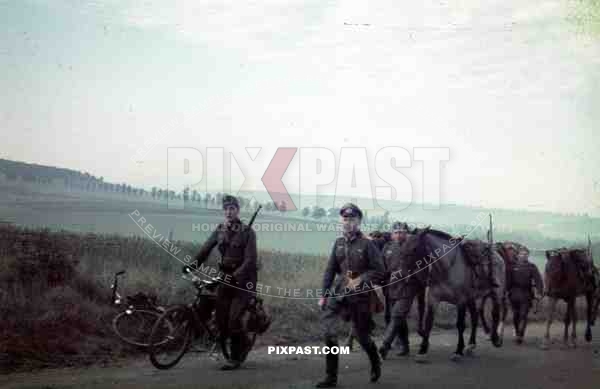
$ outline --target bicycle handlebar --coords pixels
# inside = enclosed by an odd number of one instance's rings
[[[218,283],[224,281],[224,279],[220,277],[214,278],[209,279],[211,280],[204,280],[199,277],[195,275],[190,273],[189,275],[187,274],[182,276],[182,278],[192,282],[196,288],[201,289]]]

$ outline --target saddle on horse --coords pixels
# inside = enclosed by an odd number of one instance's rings
[[[492,258],[493,254],[491,245],[483,241],[474,239],[463,239],[459,237],[460,245],[463,249],[467,262],[471,267],[475,276],[480,282],[480,284],[490,284],[493,286],[499,286],[494,274],[494,264]]]
[[[594,289],[598,286],[598,271],[588,254],[587,250],[581,249],[572,249],[568,251],[568,255],[571,260],[574,261],[577,267],[580,279],[584,282],[587,290],[589,288]]]
[[[552,292],[552,289],[562,288],[568,282],[568,270],[570,265],[576,275],[573,276],[580,281],[584,290],[595,289],[599,286],[600,277],[598,274],[598,269],[594,266],[585,249],[569,249],[565,247],[546,251],[546,256],[549,262],[546,269],[547,276],[553,281],[551,286],[549,286],[549,291]],[[554,262],[554,266],[550,265]],[[571,282],[578,282],[574,280]]]

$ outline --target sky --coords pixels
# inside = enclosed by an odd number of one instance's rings
[[[373,197],[377,186],[388,185],[377,175],[376,154],[385,147],[400,147],[398,169],[409,183],[392,191],[398,199],[422,202],[433,199],[443,203],[564,212],[586,212],[600,217],[600,108],[600,40],[580,35],[568,21],[567,1],[484,0],[403,2],[391,1],[205,1],[113,0],[99,1],[71,0],[0,0],[0,157],[91,172],[111,182],[126,182],[147,188],[194,184],[194,188],[218,189],[224,177],[226,191],[236,192],[239,188],[265,190],[260,178],[279,147],[299,148],[282,179],[289,192],[315,193],[339,194],[354,183],[363,196]],[[439,179],[424,172],[424,163],[416,158],[418,147],[447,149],[448,159],[439,163]],[[324,158],[321,173],[310,172],[300,159],[301,149]],[[169,149],[191,156],[202,155],[203,163],[193,159],[185,172],[181,158],[169,160]],[[222,166],[209,161],[207,148],[223,148],[225,157]],[[353,154],[342,158],[343,148],[365,148],[365,165]],[[176,148],[195,148],[189,154]],[[261,148],[254,161],[249,156]]]

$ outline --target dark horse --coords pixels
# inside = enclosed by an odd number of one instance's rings
[[[583,279],[578,268],[577,262],[587,260],[587,254],[585,250],[581,249],[570,250],[564,249],[546,251],[547,263],[545,269],[546,294],[550,300],[548,305],[545,337],[542,343],[542,348],[547,349],[550,344],[550,330],[557,301],[562,298],[567,304],[567,310],[564,319],[564,332],[563,341],[567,346],[576,347],[576,326],[577,316],[575,303],[578,296],[585,296],[587,305],[587,325],[585,335],[586,341],[590,342],[592,338],[591,328],[594,324],[597,306],[594,300],[598,288],[594,288],[588,280]],[[568,333],[570,323],[572,326],[570,344]],[[597,277],[597,270],[593,269],[596,277]]]
[[[433,230],[428,227],[415,233],[405,243],[407,252],[412,252],[416,259],[416,272],[426,267],[429,268],[429,278],[426,296],[426,306],[423,327],[420,332],[422,339],[420,349],[417,355],[417,362],[423,362],[427,360],[429,345],[429,337],[434,323],[435,313],[440,302],[446,302],[457,306],[458,313],[457,317],[458,343],[453,359],[462,357],[465,347],[463,334],[466,327],[465,322],[467,308],[471,318],[471,333],[468,350],[473,350],[476,345],[476,334],[478,323],[479,309],[478,304],[484,296],[492,292],[494,297],[492,331],[492,343],[497,347],[502,346],[503,332],[503,326],[500,320],[502,308],[501,301],[504,295],[505,281],[505,267],[504,262],[500,255],[493,249],[490,253],[490,260],[486,265],[482,264],[474,267],[469,263],[461,243],[462,239],[453,237],[445,232]],[[485,266],[493,266],[497,286],[492,285],[488,277],[482,276],[477,276]]]

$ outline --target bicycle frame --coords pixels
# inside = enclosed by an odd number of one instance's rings
[[[202,330],[206,331],[213,338],[217,339],[218,334],[213,331],[207,324],[216,307],[216,296],[203,293],[205,289],[217,286],[218,282],[223,281],[218,278],[213,278],[212,281],[204,281],[192,274],[190,278],[183,276],[183,278],[192,281],[197,290],[197,293],[194,302],[186,305],[191,316],[194,340],[198,336],[202,334]],[[201,317],[205,315],[207,317]]]

